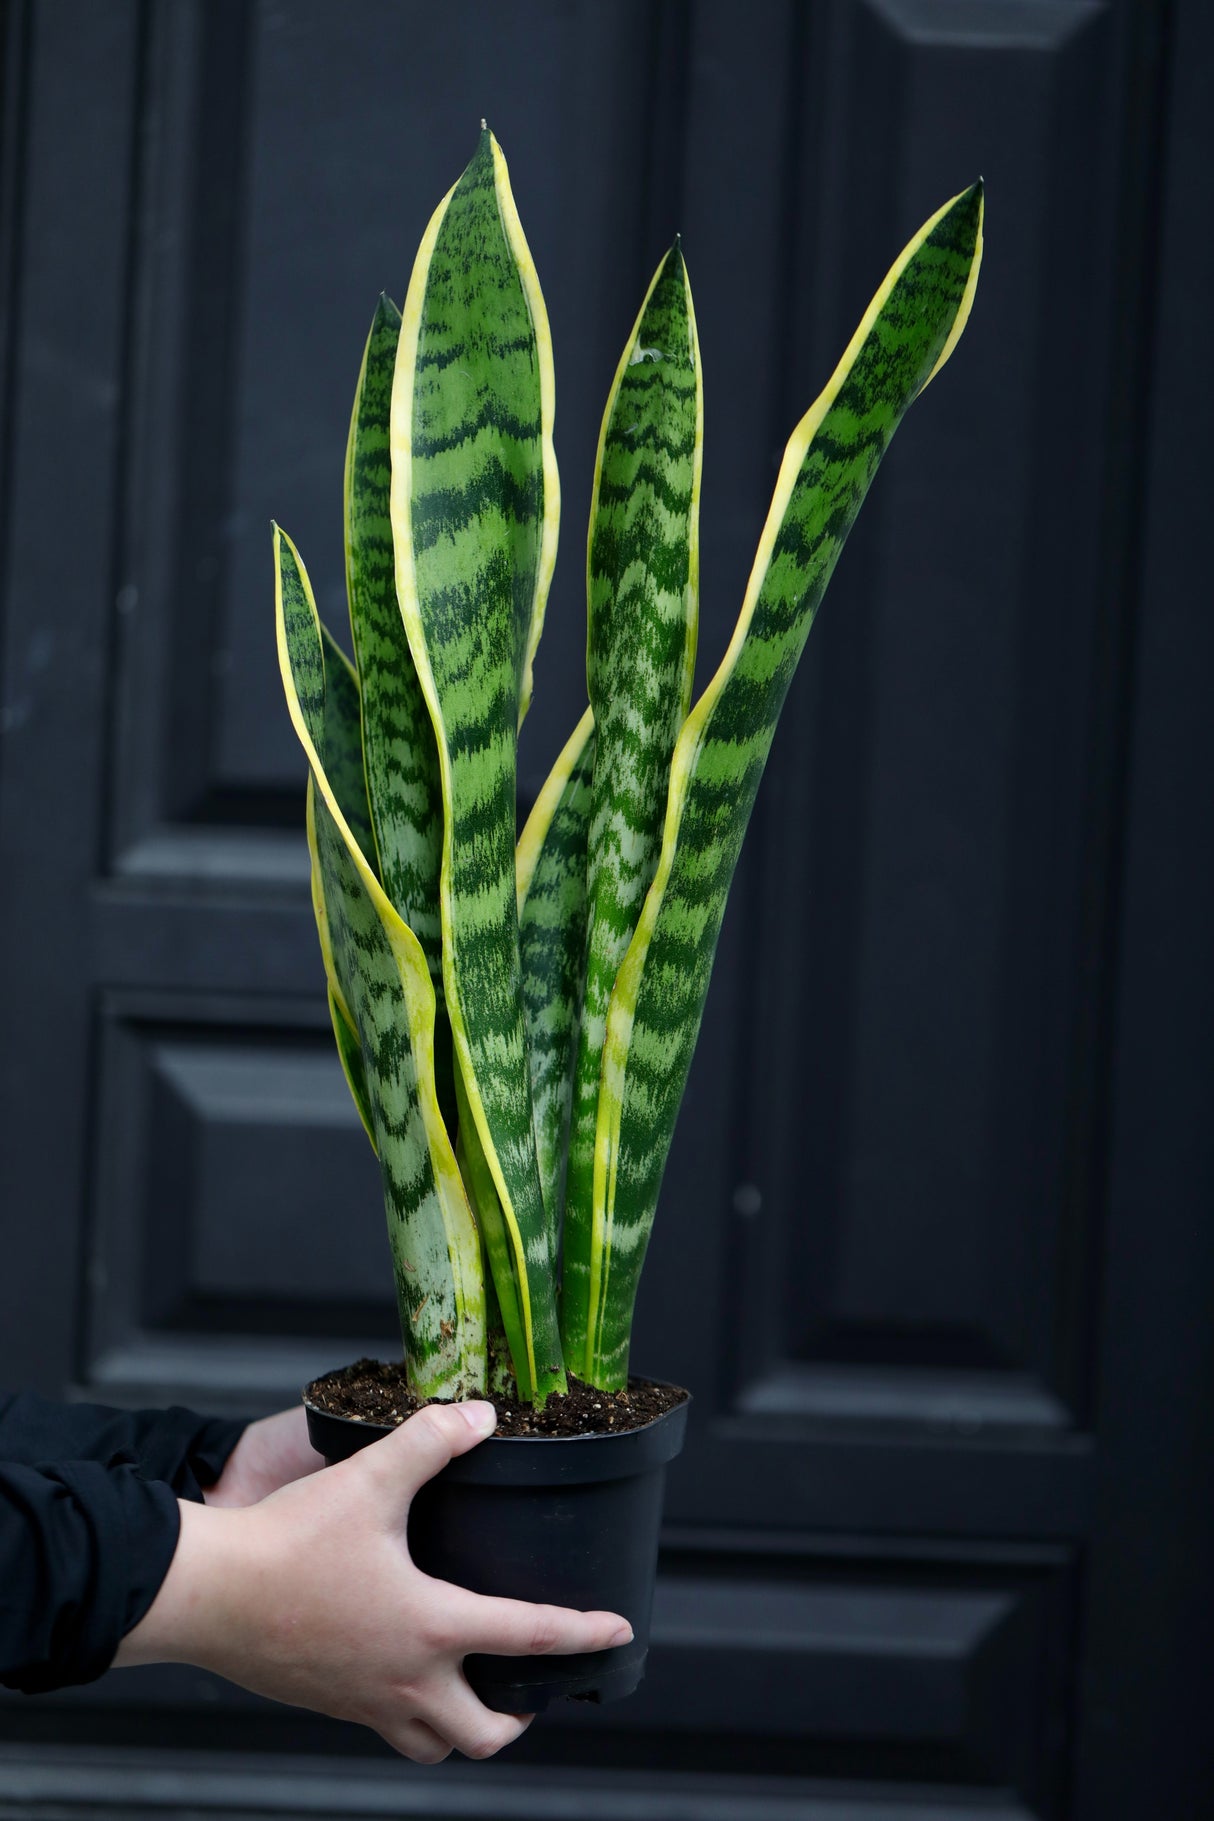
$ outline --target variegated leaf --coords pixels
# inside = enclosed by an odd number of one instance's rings
[[[977,185],[945,206],[908,245],[879,290],[829,383],[789,441],[737,627],[720,667],[687,721],[675,751],[661,859],[637,929],[617,979],[608,1018],[595,1159],[594,1224],[586,1331],[570,1340],[570,1368],[606,1390],[626,1382],[630,1329],[636,1288],[671,1138],[699,1028],[727,893],[783,701],[819,602],[860,504],[903,413],[951,353],[969,314],[981,255],[982,189]]]
[[[480,1240],[435,1095],[433,1045],[435,999],[422,948],[387,898],[338,800],[325,764],[332,741],[334,772],[347,775],[351,697],[339,663],[325,663],[326,646],[306,572],[291,541],[274,528],[279,659],[290,715],[310,765],[308,833],[324,918],[321,933],[340,1015],[358,1034],[371,1123],[381,1166],[410,1383],[424,1395],[472,1395],[484,1387],[485,1332]]]
[[[496,1316],[511,1357],[518,1397],[523,1401],[534,1400],[535,1394],[524,1312],[514,1268],[511,1236],[493,1175],[480,1140],[478,1128],[471,1111],[462,1074],[457,1072],[455,1080],[460,1129],[455,1154],[477,1217],[487,1265],[486,1298],[490,1317]]]
[[[340,1005],[331,985],[327,996],[333,1032],[341,1066],[361,1121],[374,1151],[378,1154],[371,1104],[357,1031]],[[325,943],[328,944],[327,909],[325,915]]]
[[[323,623],[321,629],[326,679],[324,722],[325,733],[324,760],[333,792],[357,843],[371,865],[373,848],[360,745],[360,715],[358,681],[351,664]],[[339,1058],[355,1104],[374,1149],[376,1145],[358,1034],[334,965],[323,879],[314,856],[311,871],[312,899],[329,990],[328,996]]]
[[[517,870],[524,1011],[530,1060],[537,1154],[554,1259],[560,1232],[564,1169],[584,977],[587,849],[594,756],[594,720],[589,708],[558,758],[534,806],[518,843]]]
[[[391,515],[390,409],[401,316],[389,298],[381,296],[366,344],[353,407],[346,455],[344,493],[347,596],[361,693],[361,754],[374,842],[374,853],[386,894],[422,944],[436,996],[435,1048],[437,1093],[445,1121],[454,1130],[456,1116],[453,1056],[444,996],[439,888],[442,847],[442,794],[435,735],[413,662],[397,598]]]
[[[530,692],[531,668],[555,555],[558,501],[552,441],[553,377],[546,315],[498,146],[486,130],[465,174],[436,211],[419,251],[405,304],[392,400],[392,515],[399,599],[411,651],[437,737],[444,812],[441,906],[445,997],[467,1106],[498,1197],[522,1321],[525,1357],[514,1360],[521,1383],[531,1383],[538,1401],[565,1386],[549,1242],[535,1149],[522,1005],[514,858],[517,727]],[[504,1307],[510,1287],[496,1281]]]
[[[401,317],[394,304],[382,296],[366,344],[351,421],[345,466],[345,529],[347,590],[362,709],[362,758],[379,871],[387,895],[421,943],[440,1001],[442,975],[439,888],[442,842],[442,799],[437,750],[429,715],[413,663],[397,599],[391,516],[390,407]]]
[[[565,1201],[562,1327],[566,1349],[585,1333],[593,1226],[594,1162],[603,1043],[611,991],[657,866],[673,748],[690,704],[698,617],[698,524],[702,444],[702,381],[694,314],[684,261],[677,242],[654,276],[618,367],[605,411],[596,465],[588,544],[588,685],[596,732],[588,853],[588,926],[584,997],[579,1031]]]
[[[324,733],[324,762],[327,777],[339,808],[369,868],[377,872],[375,850],[363,762],[361,731],[360,682],[352,663],[322,622],[320,628],[325,676]]]

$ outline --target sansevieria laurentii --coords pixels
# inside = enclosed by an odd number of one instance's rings
[[[521,1397],[540,1403],[572,1374],[607,1391],[626,1384],[635,1293],[703,1009],[727,895],[785,694],[841,548],[902,415],[952,353],[970,313],[982,250],[982,185],[950,200],[916,233],[884,279],[828,383],[790,436],[734,633],[708,685],[694,701],[703,394],[695,315],[680,243],[660,263],[622,353],[604,412],[594,475],[587,554],[587,705],[570,703],[571,734],[516,842],[516,754],[556,555],[560,492],[552,440],[555,383],[547,314],[497,141],[484,129],[470,165],[433,214],[401,310],[380,299],[355,391],[345,479],[346,570],[354,663],[321,624],[301,556],[274,528],[279,657],[289,707],[309,764],[308,825],[315,909],[339,1058],[381,1166],[409,1382],[427,1396],[473,1396],[511,1373]]]

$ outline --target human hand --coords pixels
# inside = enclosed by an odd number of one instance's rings
[[[325,1464],[322,1456],[313,1449],[308,1438],[306,1414],[302,1404],[249,1424],[229,1457],[218,1480],[204,1491],[205,1504],[230,1508],[252,1505],[284,1486],[318,1470]]]
[[[492,1432],[493,1406],[473,1403],[428,1406],[390,1435],[318,1475],[308,1475],[241,1509],[224,1509],[181,1501],[181,1536],[168,1575],[148,1612],[120,1644],[116,1665],[174,1661],[209,1669],[259,1694],[372,1727],[398,1751],[420,1763],[437,1763],[455,1748],[472,1758],[486,1758],[519,1737],[533,1717],[497,1714],[480,1703],[461,1671],[462,1658],[472,1652],[519,1655],[597,1650],[629,1642],[632,1629],[619,1615],[571,1610],[479,1596],[421,1573],[407,1553],[406,1522],[411,1498],[438,1470]]]

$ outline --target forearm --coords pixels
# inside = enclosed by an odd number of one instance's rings
[[[180,1530],[176,1549],[161,1586],[146,1614],[122,1640],[114,1660],[115,1668],[157,1663],[186,1663],[230,1675],[229,1658],[240,1647],[235,1616],[247,1609],[265,1575],[257,1555],[257,1526],[249,1524],[243,1511],[216,1509],[180,1499]]]

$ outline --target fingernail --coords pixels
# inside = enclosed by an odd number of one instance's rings
[[[632,1641],[634,1635],[632,1627],[625,1622],[614,1631],[609,1640],[609,1647],[624,1645]]]
[[[456,1406],[470,1427],[478,1437],[486,1437],[497,1427],[497,1415],[495,1407],[490,1402],[478,1400],[461,1403]]]

